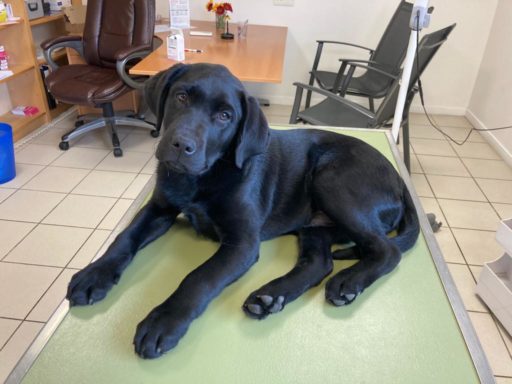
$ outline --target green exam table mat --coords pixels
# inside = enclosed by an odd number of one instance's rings
[[[137,324],[156,306],[170,295],[186,275],[212,255],[218,248],[217,243],[198,237],[186,222],[180,221],[165,235],[139,252],[118,283],[103,301],[92,306],[71,308],[34,362],[22,382],[26,384],[56,383],[177,383],[181,384],[282,383],[409,383],[479,383],[474,365],[443,287],[423,234],[412,249],[405,253],[398,267],[368,288],[349,306],[333,307],[324,300],[325,281],[285,307],[283,311],[260,321],[248,318],[240,308],[250,293],[269,281],[289,271],[296,261],[298,248],[295,236],[284,236],[261,244],[260,259],[249,272],[225,290],[190,327],[185,336],[174,349],[156,360],[143,360],[134,353],[132,341]],[[394,163],[393,154],[385,132],[342,131],[360,138],[377,148]],[[350,265],[351,261],[335,261],[334,273]]]

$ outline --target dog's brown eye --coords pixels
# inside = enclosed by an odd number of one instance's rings
[[[223,121],[227,121],[231,119],[231,115],[227,112],[223,111],[225,112],[220,112],[218,116],[219,116],[219,119]]]
[[[184,103],[186,102],[188,98],[186,93],[177,93],[175,97],[176,97],[176,98],[180,103]]]

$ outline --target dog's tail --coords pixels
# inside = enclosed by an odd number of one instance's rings
[[[403,195],[402,197],[404,205],[404,212],[400,222],[399,222],[396,236],[389,239],[401,250],[399,251],[404,252],[411,248],[415,244],[419,234],[420,228],[418,216],[411,196],[408,190],[404,183],[403,190]]]

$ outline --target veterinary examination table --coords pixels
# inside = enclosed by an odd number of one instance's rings
[[[298,250],[294,236],[285,236],[262,243],[259,262],[245,275],[225,290],[191,326],[176,348],[157,360],[143,360],[134,353],[132,342],[136,327],[149,311],[169,296],[187,274],[215,252],[218,244],[197,237],[187,222],[180,221],[164,236],[142,250],[106,299],[92,306],[69,308],[64,301],[11,375],[8,381],[39,384],[75,383],[174,383],[178,384],[323,383],[443,383],[447,384],[493,382],[491,371],[452,281],[416,195],[411,191],[420,214],[422,233],[415,246],[405,254],[397,269],[375,282],[351,306],[333,307],[324,300],[324,283],[307,292],[280,312],[261,321],[249,319],[240,308],[248,295],[265,283],[287,272],[295,263]],[[341,130],[346,134],[358,137],[376,147],[397,166],[409,185],[409,178],[387,131]],[[151,192],[149,185],[121,222],[117,231],[122,229]],[[354,261],[335,261],[335,273]]]

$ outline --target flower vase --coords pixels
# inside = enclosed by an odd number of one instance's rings
[[[225,15],[222,15],[216,14],[216,29],[223,32],[225,31],[225,27],[226,23]]]

